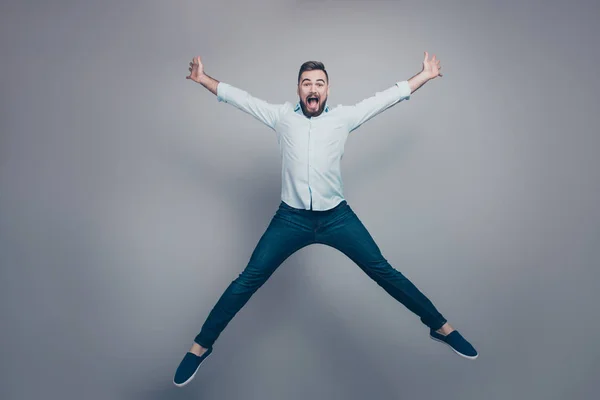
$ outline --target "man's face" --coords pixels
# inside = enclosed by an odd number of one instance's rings
[[[299,96],[302,110],[305,116],[312,117],[320,115],[324,110],[329,93],[329,87],[325,73],[321,70],[314,70],[310,71],[304,71],[301,76],[297,92]]]

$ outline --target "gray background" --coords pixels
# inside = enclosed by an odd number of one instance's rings
[[[66,398],[105,399],[592,399],[600,371],[598,289],[600,238],[599,106],[598,3],[545,1],[337,1],[202,2],[116,1],[3,2],[0,11],[0,254],[1,356],[0,395],[1,399]],[[172,386],[172,374],[218,297],[245,265],[280,201],[280,165],[275,133],[185,78],[191,57],[201,54],[207,73],[270,102],[296,101],[296,73],[304,60],[323,60],[331,78],[330,104],[352,104],[419,72],[425,49],[441,59],[445,76],[425,85],[414,96],[363,125],[349,138],[342,167],[347,199],[372,234],[390,263],[410,278],[482,353],[475,362],[456,357],[447,347],[431,341],[419,319],[385,293],[342,254],[322,245],[309,246],[290,257],[231,323],[215,345],[215,352],[190,385],[182,389]]]

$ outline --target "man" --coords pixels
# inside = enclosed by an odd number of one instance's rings
[[[301,248],[316,243],[328,245],[344,253],[381,287],[419,317],[430,330],[430,337],[448,345],[459,355],[473,360],[478,357],[477,351],[447,321],[424,294],[387,262],[369,233],[344,199],[340,163],[349,134],[371,118],[401,101],[407,99],[426,82],[440,76],[441,62],[425,53],[422,71],[406,81],[398,82],[391,87],[352,106],[328,107],[329,85],[328,73],[322,63],[314,61],[305,62],[299,70],[297,92],[300,100],[295,106],[288,102],[276,105],[265,102],[240,89],[214,79],[206,74],[200,57],[195,57],[190,64],[190,74],[187,78],[202,85],[217,96],[218,101],[228,103],[254,117],[276,132],[282,160],[282,178],[281,203],[265,232],[257,244],[245,269],[228,287],[217,302],[176,371],[174,381],[176,386],[183,386],[192,380],[200,365],[212,352],[214,342],[234,316],[287,258]]]

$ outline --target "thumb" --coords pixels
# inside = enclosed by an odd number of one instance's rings
[[[424,53],[425,59],[424,57],[424,62],[427,61],[428,57],[428,53],[426,50]]]

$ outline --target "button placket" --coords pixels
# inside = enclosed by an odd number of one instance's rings
[[[312,134],[312,120],[309,119],[308,131],[307,162],[307,178],[309,193],[309,203],[311,211],[313,208],[312,190],[310,185],[311,181],[311,173],[310,169],[311,169],[312,142],[311,138]]]

